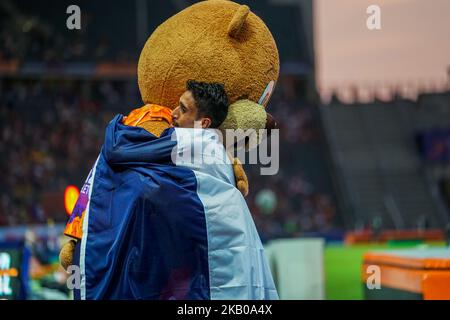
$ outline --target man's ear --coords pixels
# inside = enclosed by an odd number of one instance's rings
[[[210,127],[212,122],[210,118],[202,118],[201,121],[201,125],[203,129],[209,128]]]

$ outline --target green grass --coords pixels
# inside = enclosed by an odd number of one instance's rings
[[[326,299],[329,300],[343,300],[348,299],[355,300],[359,300],[363,299],[363,292],[360,278],[361,273],[360,271],[363,254],[370,250],[386,248],[388,246],[378,245],[367,245],[346,247],[341,245],[328,245],[325,250],[325,259],[324,257],[325,267]]]

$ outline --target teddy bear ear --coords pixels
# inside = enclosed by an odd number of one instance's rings
[[[233,38],[237,39],[244,23],[250,11],[249,7],[246,5],[241,5],[236,11],[233,16],[233,17],[228,26],[228,35]]]

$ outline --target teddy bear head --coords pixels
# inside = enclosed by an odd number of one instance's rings
[[[277,81],[279,73],[279,58],[276,44],[269,30],[262,20],[245,6],[226,0],[208,0],[194,4],[168,19],[157,28],[148,39],[140,55],[138,66],[138,84],[143,101],[147,104],[155,104],[173,109],[178,105],[180,97],[185,90],[187,80],[191,79],[208,82],[218,82],[224,84],[231,104],[227,118],[222,125],[222,129],[261,129],[274,124],[272,118],[264,110]]]

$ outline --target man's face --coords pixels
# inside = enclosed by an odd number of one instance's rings
[[[179,100],[179,106],[172,111],[173,122],[173,126],[177,127],[186,128],[194,128],[194,122],[199,121],[202,128],[206,128],[210,126],[211,120],[208,118],[198,117],[198,111],[197,106],[191,91],[185,91]]]

